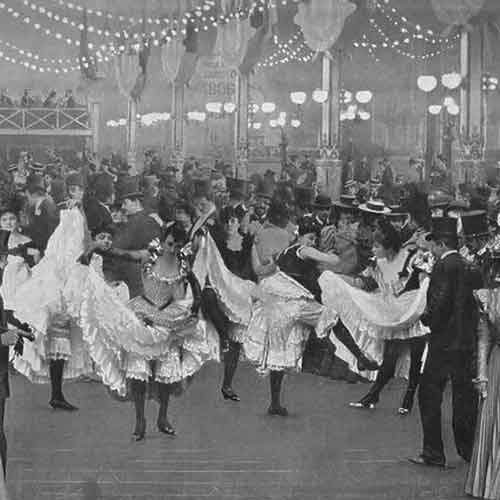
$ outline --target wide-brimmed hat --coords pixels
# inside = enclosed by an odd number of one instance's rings
[[[359,202],[356,195],[346,194],[342,194],[339,201],[334,202],[334,206],[339,209],[344,210],[350,211],[354,211],[359,209]]]
[[[119,196],[120,200],[131,199],[143,198],[144,195],[140,187],[140,179],[137,175],[132,177],[126,177],[122,179],[120,183]]]
[[[448,207],[452,200],[452,197],[443,191],[438,190],[431,192],[428,196],[428,204],[431,209],[436,208],[443,208]]]
[[[445,237],[456,237],[458,228],[458,220],[454,218],[448,217],[437,217],[432,219],[432,228],[429,236],[434,238]]]
[[[467,202],[460,200],[452,200],[444,209],[444,216],[452,216],[451,213],[456,213],[455,218],[460,216],[469,211],[469,205]]]
[[[489,235],[487,212],[480,210],[472,211],[462,215],[461,218],[462,232],[465,237],[469,238],[485,236]]]
[[[315,199],[313,205],[312,203],[312,208],[316,210],[330,210],[332,207],[332,201],[330,197],[326,195],[322,194],[318,194]]]
[[[367,202],[360,205],[359,208],[361,211],[373,214],[380,215],[386,215],[391,212],[390,208],[386,206],[382,200],[372,200],[367,200]]]

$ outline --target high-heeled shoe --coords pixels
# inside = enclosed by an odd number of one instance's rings
[[[159,432],[170,436],[174,436],[176,435],[176,431],[171,424],[167,421],[168,422],[161,423],[159,422],[157,426]]]
[[[368,394],[358,401],[356,402],[351,402],[350,401],[349,406],[353,408],[366,409],[375,409],[377,402],[378,404],[378,399],[373,397],[372,395]]]
[[[52,399],[49,403],[50,406],[55,410],[74,411],[78,410],[78,408],[68,402],[63,398],[61,399]]]
[[[235,402],[239,402],[240,400],[239,396],[234,392],[232,388],[224,388],[224,386],[221,390],[224,400],[230,400]]]
[[[401,405],[399,409],[398,410],[398,414],[402,416],[405,416],[411,413],[412,407],[413,407],[415,391],[413,390],[407,390],[404,397]]]
[[[136,422],[136,426],[134,432],[132,436],[133,440],[137,442],[141,441],[145,439],[146,427],[146,419],[139,421]]]

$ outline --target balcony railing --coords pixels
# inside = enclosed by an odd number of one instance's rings
[[[86,107],[72,108],[31,108],[7,107],[5,108],[0,108],[0,135],[83,135],[87,136],[92,134],[92,130],[89,113]]]

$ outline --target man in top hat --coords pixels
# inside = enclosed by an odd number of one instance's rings
[[[409,461],[421,465],[444,467],[446,463],[441,430],[441,408],[444,389],[448,378],[451,378],[452,387],[453,427],[456,447],[459,455],[466,461],[470,461],[473,446],[477,411],[477,397],[473,382],[474,375],[473,363],[475,344],[475,334],[478,318],[478,310],[474,299],[472,283],[468,276],[465,262],[458,252],[457,219],[449,218],[434,218],[432,225],[429,246],[436,259],[431,275],[430,285],[427,294],[427,307],[421,319],[422,323],[430,328],[428,353],[421,379],[418,397],[423,431],[423,448],[420,455]]]
[[[156,221],[146,213],[142,202],[143,198],[143,194],[140,188],[140,180],[136,177],[130,177],[123,180],[120,196],[123,211],[127,216],[127,221],[115,237],[113,255],[118,257],[122,256],[120,250],[130,251],[131,250],[142,250],[146,249],[152,240],[161,236],[161,228],[157,221]],[[141,263],[122,258],[115,267],[114,279],[120,281],[124,281],[128,286],[131,298],[138,296],[143,292],[141,269]]]
[[[248,190],[248,182],[242,179],[234,178],[226,178],[226,186],[229,196],[229,201],[228,205],[234,208],[241,206],[245,207],[246,198]]]
[[[330,197],[323,194],[318,194],[315,199],[312,205],[312,212],[319,224],[323,227],[329,226],[331,221],[331,213],[333,205]]]
[[[313,202],[314,192],[312,188],[304,186],[297,186],[294,191],[295,203],[296,208],[300,209],[300,213],[297,215],[301,216],[310,213],[312,206]]]
[[[477,264],[478,254],[485,246],[491,238],[488,223],[487,213],[482,210],[474,210],[461,215],[459,223],[459,233],[461,233],[463,245],[460,250],[460,253],[465,260],[470,263]]]
[[[3,107],[9,107],[14,105],[13,101],[8,95],[8,89],[5,88],[1,90],[0,95],[0,106]]]
[[[37,174],[33,174],[29,177],[25,192],[27,203],[27,209],[28,225],[25,230],[26,234],[31,238],[34,244],[43,256],[49,239],[59,222],[59,218],[57,206],[51,198],[46,194],[43,176]]]
[[[87,219],[88,228],[91,232],[100,227],[109,226],[113,223],[110,209],[114,202],[115,198],[114,185],[112,180],[107,174],[99,173],[93,180],[91,196],[86,197],[84,204],[84,209]]]

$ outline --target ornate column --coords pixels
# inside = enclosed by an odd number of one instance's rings
[[[127,117],[127,161],[134,171],[136,167],[137,153],[137,101],[130,96],[128,100]]]
[[[248,121],[249,115],[248,111],[249,103],[249,75],[238,72],[236,86],[236,107],[234,125],[234,140],[235,162],[234,173],[235,177],[247,180],[248,176],[249,143],[248,136]]]
[[[177,177],[179,181],[182,177],[182,170],[184,162],[185,153],[184,148],[184,95],[185,87],[183,82],[175,82],[172,88],[172,136],[171,140],[172,148],[172,163],[177,167]]]
[[[317,187],[318,191],[329,196],[334,200],[339,200],[343,188],[341,183],[342,175],[342,163],[339,158],[338,148],[340,137],[340,98],[342,54],[338,51],[333,58],[330,53],[322,53],[322,90],[328,90],[329,98],[322,105],[320,156],[316,163],[317,181]]]
[[[100,113],[101,103],[97,100],[88,99],[88,107],[90,120],[90,124],[92,128],[91,144],[88,145],[88,149],[91,150],[94,155],[98,155],[100,150]]]
[[[463,80],[460,98],[460,147],[455,165],[454,180],[455,188],[462,183],[478,185],[484,185],[486,181],[484,165],[484,148],[485,140],[483,136],[483,125],[484,115],[482,82],[483,70],[483,34],[480,26],[474,26],[473,30],[468,32],[462,28],[460,50],[461,73]]]

